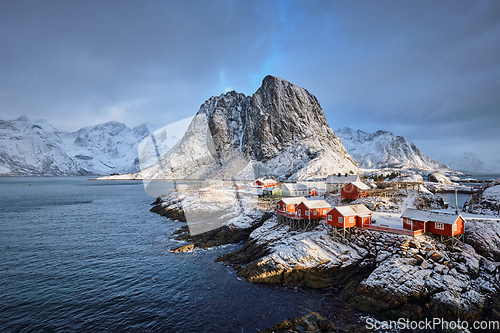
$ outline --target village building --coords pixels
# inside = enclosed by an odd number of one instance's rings
[[[303,184],[299,183],[284,183],[281,188],[283,197],[292,197],[305,196],[309,195],[309,191],[307,186]]]
[[[330,210],[327,214],[327,224],[340,228],[351,228],[356,226],[361,227],[367,226],[371,224],[371,216],[372,212],[365,206],[361,204],[354,205],[338,206]]]
[[[431,233],[443,236],[454,237],[464,234],[464,225],[465,225],[463,217],[459,214],[453,214],[441,212],[425,211],[409,208],[401,216],[403,219],[403,228],[410,230],[423,230],[424,233]]]
[[[335,175],[331,175],[327,177],[325,184],[325,188],[326,192],[332,192],[337,193],[344,187],[350,183],[360,181],[359,175],[355,175],[345,174],[343,175],[339,173],[339,174]]]
[[[296,209],[298,218],[310,220],[325,219],[327,212],[331,209],[331,205],[324,200],[306,200],[298,204]]]
[[[362,197],[364,197],[368,195],[368,191],[370,190],[370,187],[363,183],[359,181],[355,181],[348,184],[341,189],[341,200],[356,200]]]
[[[260,179],[255,180],[252,185],[252,188],[257,189],[263,190],[264,188],[271,187],[276,187],[277,183],[274,179],[268,179],[258,178]]]
[[[277,209],[278,215],[280,212],[295,213],[296,213],[296,206],[302,202],[308,200],[304,197],[292,197],[290,198],[284,198],[280,199],[277,203]]]
[[[233,191],[234,189],[235,191],[244,189],[244,185],[240,184],[233,184],[232,187]]]
[[[263,189],[263,198],[278,198],[282,196],[282,191],[280,188],[272,187],[268,187]]]
[[[212,192],[210,188],[202,188],[198,190],[198,196],[205,196],[209,194],[211,194],[211,192]]]

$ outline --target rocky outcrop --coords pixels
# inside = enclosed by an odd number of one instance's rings
[[[319,314],[315,312],[311,312],[297,318],[289,319],[279,322],[275,326],[259,331],[259,333],[288,332],[313,332],[317,333],[324,332],[353,332],[353,326],[345,327],[336,327],[333,322],[325,318]]]
[[[448,177],[443,174],[438,172],[433,172],[435,173],[430,173],[428,176],[428,181],[442,184],[449,185],[454,185],[454,184]]]
[[[345,149],[341,141],[329,126],[318,100],[306,90],[274,76],[265,76],[261,87],[250,97],[233,91],[207,100],[200,108],[183,138],[153,166],[133,176],[139,178],[197,179],[218,178],[253,179],[265,175],[291,179],[302,179],[325,176],[339,172],[357,172],[358,168]]]
[[[500,278],[496,259],[499,249],[489,248],[485,242],[477,243],[471,239],[467,244],[452,246],[427,235],[416,238],[356,228],[344,241],[340,234],[332,235],[324,225],[307,232],[292,232],[289,227],[269,220],[251,234],[249,244],[237,251],[218,258],[235,267],[238,275],[256,283],[270,283],[318,288],[334,286],[342,289],[341,296],[349,307],[375,314],[382,319],[406,318],[415,319],[431,316],[453,319],[473,320],[495,315],[493,302],[500,289]],[[473,234],[470,227],[467,232]]]

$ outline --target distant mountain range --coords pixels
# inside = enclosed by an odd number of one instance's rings
[[[131,178],[140,179],[167,178],[188,179],[229,178],[252,179],[266,175],[289,180],[323,177],[336,173],[358,173],[360,168],[415,168],[428,170],[447,169],[447,166],[422,154],[416,146],[407,142],[404,138],[382,130],[372,134],[345,128],[335,132],[330,128],[318,100],[305,89],[273,76],[266,76],[260,88],[250,97],[233,91],[209,99],[203,103],[195,116],[162,128],[151,124],[145,124],[132,128],[114,121],[99,125],[84,127],[75,132],[66,132],[56,129],[43,119],[30,119],[24,116],[12,121],[0,121],[0,175],[9,176],[93,175],[126,174]]]
[[[0,120],[0,175],[21,176],[30,175],[34,176],[103,175],[114,173],[135,172],[139,170],[138,148],[139,142],[159,127],[151,124],[145,124],[129,129],[125,124],[114,121],[94,126],[85,127],[71,133],[58,130],[42,119],[29,119],[26,115],[15,120],[9,121]]]
[[[380,130],[372,134],[359,130],[354,130],[347,127],[336,131],[337,136],[341,139],[346,148],[359,167],[367,169],[376,168],[413,168],[431,170],[445,170],[450,169],[446,165],[428,157],[421,152],[412,142],[411,144],[403,137],[394,135],[390,132]]]

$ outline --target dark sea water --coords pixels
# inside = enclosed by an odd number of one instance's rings
[[[142,182],[122,181],[89,181],[81,177],[67,178],[0,178],[0,332],[251,332],[271,326],[279,321],[316,310],[334,321],[356,320],[359,315],[343,307],[333,291],[319,291],[250,284],[238,278],[233,269],[214,261],[220,254],[236,249],[237,245],[189,253],[170,253],[169,248],[179,245],[170,236],[180,225],[148,211],[153,198],[146,196]]]

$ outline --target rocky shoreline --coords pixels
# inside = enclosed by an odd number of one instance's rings
[[[217,260],[234,268],[239,276],[250,282],[321,289],[332,287],[340,289],[340,296],[349,308],[374,315],[383,320],[392,320],[400,318],[419,319],[426,317],[439,317],[448,320],[500,320],[500,268],[500,227],[494,227],[483,221],[468,221],[466,225],[466,243],[455,246],[441,243],[437,238],[425,235],[416,238],[364,229],[356,229],[345,239],[338,235],[333,235],[328,227],[321,225],[312,230],[303,232],[292,231],[288,226],[277,223],[272,213],[265,213],[247,228],[240,228],[225,226],[200,235],[190,236],[186,225],[175,232],[176,239],[189,243],[171,251],[180,252],[232,243],[243,243],[240,248],[220,256]],[[175,220],[183,220],[179,212],[180,202],[157,200],[151,211]]]

